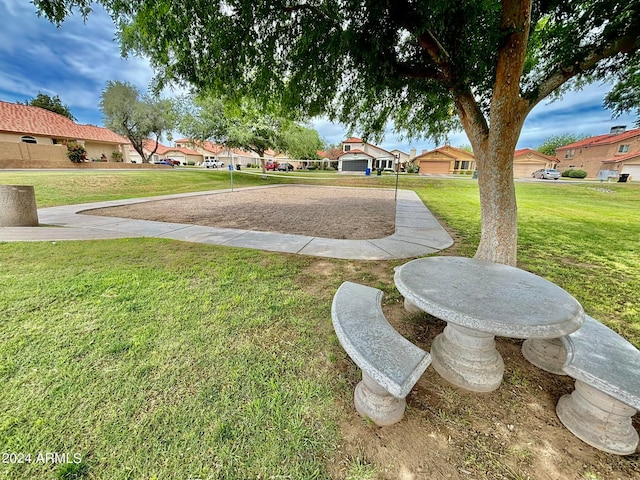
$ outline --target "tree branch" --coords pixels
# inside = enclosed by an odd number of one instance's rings
[[[541,101],[572,78],[582,73],[585,73],[597,66],[600,61],[604,59],[609,58],[621,53],[631,53],[640,49],[640,45],[637,38],[631,35],[627,35],[614,40],[604,47],[594,47],[592,51],[588,53],[582,61],[569,65],[561,65],[546,78],[541,81],[535,93],[529,100],[529,106],[528,111],[530,111]]]

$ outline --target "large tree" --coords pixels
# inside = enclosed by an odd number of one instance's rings
[[[25,101],[24,105],[27,105],[42,108],[64,116],[75,122],[77,120],[72,114],[68,106],[62,102],[58,95],[52,97],[46,94],[39,92],[36,97]]]
[[[357,0],[211,0],[206,2],[165,0],[101,1],[117,22],[125,49],[147,55],[158,71],[160,81],[182,80],[212,92],[247,94],[266,100],[276,100],[308,115],[326,114],[367,135],[383,132],[390,119],[398,130],[414,137],[442,137],[453,127],[452,114],[456,114],[468,137],[476,157],[482,216],[481,237],[476,258],[515,265],[517,248],[517,211],[513,175],[513,155],[525,118],[540,101],[557,91],[597,79],[613,79],[639,60],[640,0]],[[76,6],[85,14],[90,0],[35,0],[41,11],[54,21],[60,21]]]
[[[195,141],[209,140],[233,148],[238,148],[254,152],[258,155],[264,173],[266,173],[265,162],[265,152],[269,150],[280,151],[287,151],[292,148],[296,151],[304,151],[296,136],[303,128],[278,115],[276,106],[271,103],[263,107],[250,98],[237,98],[198,96],[193,99],[183,99],[181,119],[179,125],[181,132]]]
[[[114,81],[108,81],[102,93],[100,105],[104,118],[105,126],[129,139],[133,147],[142,159],[143,163],[148,163],[157,150],[160,139],[165,133],[170,133],[176,124],[176,116],[173,104],[170,100],[148,95],[142,95],[136,87],[126,82]],[[144,152],[148,141],[152,139],[153,145],[148,154]]]

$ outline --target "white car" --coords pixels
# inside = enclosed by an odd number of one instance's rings
[[[220,161],[213,159],[207,159],[203,161],[203,166],[207,168],[219,168],[224,167],[224,163]]]
[[[532,177],[534,178],[545,179],[552,179],[557,180],[559,179],[561,175],[559,171],[555,169],[540,169],[532,173]]]

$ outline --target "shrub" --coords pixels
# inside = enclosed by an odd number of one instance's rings
[[[563,171],[561,174],[562,177],[575,178],[580,178],[578,179],[586,178],[587,174],[587,172],[583,170],[579,169],[570,169]]]
[[[122,152],[118,151],[113,151],[111,154],[112,159],[116,162],[121,162],[123,157],[123,156]]]
[[[81,163],[85,161],[87,157],[87,153],[85,147],[75,142],[72,142],[67,145],[68,152],[68,156],[71,161],[75,163]]]
[[[419,171],[419,166],[412,162],[408,162],[410,163],[407,163],[405,169],[407,173],[418,173]]]

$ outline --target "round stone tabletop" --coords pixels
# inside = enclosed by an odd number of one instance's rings
[[[545,279],[526,271],[510,266],[461,257],[440,256],[419,259],[408,262],[397,269],[395,275],[395,283],[402,296],[420,309],[445,321],[476,330],[500,336],[516,338],[554,338],[574,332],[584,323],[585,315],[582,306],[566,291]]]

